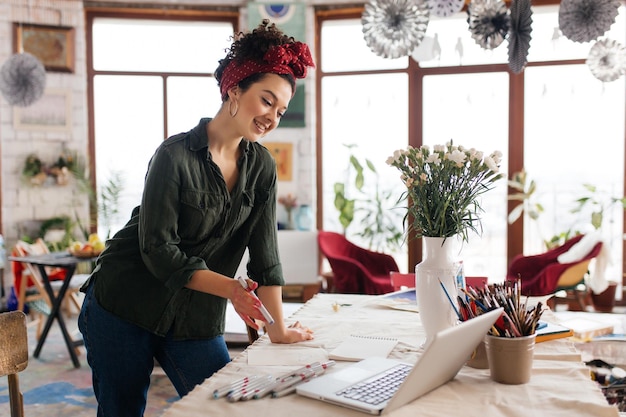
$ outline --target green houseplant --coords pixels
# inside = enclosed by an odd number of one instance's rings
[[[124,179],[122,171],[112,171],[106,181],[105,184],[100,187],[100,191],[98,205],[98,211],[104,227],[106,228],[106,233],[105,238],[108,239],[110,237],[112,225],[116,222],[120,214],[119,209],[119,201],[124,188]]]
[[[380,185],[380,176],[371,160],[365,158],[363,164],[353,151],[358,147],[354,144],[343,145],[350,150],[346,172],[345,182],[335,182],[333,186],[334,194],[334,205],[338,213],[338,219],[343,228],[343,232],[345,236],[350,225],[357,219],[360,227],[352,234],[363,239],[371,250],[382,252],[399,250],[403,240],[403,234],[398,226],[400,214],[394,208],[396,198],[391,190],[384,190]],[[365,188],[366,179],[372,185]]]
[[[510,225],[519,219],[524,212],[533,220],[537,220],[544,211],[544,206],[535,201],[535,194],[537,189],[537,185],[535,181],[530,179],[524,168],[522,171],[514,173],[508,181],[508,186],[517,192],[508,194],[508,200],[519,201],[520,203],[512,209],[508,216],[508,221]]]
[[[77,223],[86,241],[91,233],[90,228],[98,224],[99,218],[103,224],[103,226],[106,230],[105,239],[110,237],[111,227],[115,221],[117,221],[119,214],[119,203],[124,187],[124,177],[122,171],[116,170],[110,171],[103,185],[100,186],[98,192],[94,191],[91,184],[86,166],[83,160],[75,155],[71,167],[71,172],[75,179],[79,191],[87,194],[92,207],[96,207],[97,212],[93,213],[86,227],[81,221],[77,213],[75,213]],[[93,218],[96,214],[98,218]]]
[[[587,183],[581,184],[585,191],[584,195],[573,202],[575,206],[568,211],[581,216],[570,227],[554,234],[547,238],[543,238],[543,242],[547,250],[563,245],[569,239],[582,233],[582,230],[589,230],[589,225],[594,230],[598,231],[604,227],[607,213],[616,205],[626,209],[626,197],[616,197],[594,185]],[[526,172],[522,171],[514,174],[509,182],[509,186],[518,192],[509,195],[509,200],[516,200],[521,202],[509,214],[509,223],[517,221],[521,216],[525,211],[533,221],[539,222],[539,216],[543,211],[543,206],[535,201],[536,183],[528,179]],[[608,278],[609,286],[604,292],[598,293],[591,291],[591,297],[595,309],[599,311],[611,311],[615,301],[615,290],[616,284],[615,279]]]
[[[626,196],[622,197],[615,197],[609,196],[602,192],[597,186],[590,184],[582,184],[588,194],[576,200],[576,207],[570,212],[575,213],[581,213],[587,208],[591,209],[590,222],[594,229],[598,231],[602,226],[605,214],[612,206],[617,204],[621,205],[623,209],[626,209]]]
[[[547,250],[559,246],[572,237],[581,233],[584,228],[591,225],[594,230],[602,229],[606,213],[614,206],[619,205],[626,210],[626,197],[617,197],[611,196],[595,185],[584,183],[582,185],[585,190],[585,194],[574,201],[574,207],[569,210],[570,213],[579,214],[583,216],[568,228],[542,239]],[[537,185],[535,181],[530,179],[526,171],[522,170],[513,174],[508,183],[509,187],[517,192],[508,194],[508,199],[521,202],[511,210],[508,216],[509,224],[515,223],[525,212],[531,220],[538,222],[541,215],[545,210],[543,205],[536,200]]]

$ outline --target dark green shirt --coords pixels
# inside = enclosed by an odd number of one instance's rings
[[[193,130],[170,137],[159,146],[151,159],[146,176],[141,205],[134,209],[130,221],[107,242],[106,248],[99,258],[91,278],[95,286],[95,296],[104,309],[163,337],[171,328],[176,339],[194,339],[214,337],[224,333],[226,299],[184,288],[195,271],[208,269],[231,277],[235,274],[247,246],[251,258],[247,266],[249,276],[261,285],[284,285],[277,246],[276,197],[276,164],[269,151],[260,144],[243,139],[240,144],[239,179],[230,194],[219,168],[212,160],[209,152],[206,126],[210,119],[203,119]]]

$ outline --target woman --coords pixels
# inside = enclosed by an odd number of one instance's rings
[[[269,151],[256,142],[277,127],[295,91],[295,78],[304,78],[308,67],[314,66],[308,47],[287,36],[266,20],[250,34],[240,33],[215,73],[222,96],[222,106],[213,119],[203,119],[191,131],[168,138],[155,152],[148,167],[141,205],[134,209],[130,220],[107,244],[83,290],[86,294],[79,321],[93,375],[93,387],[98,403],[98,416],[143,416],[154,359],[158,360],[181,397],[230,361],[223,335],[227,299],[248,326],[258,329],[257,320],[264,321],[259,302],[233,276],[247,247],[250,255],[247,284],[255,290],[275,321],[264,325],[272,343],[292,343],[312,339],[311,331],[297,323],[288,327],[284,323],[281,304],[283,278],[277,247],[276,224],[276,165]]]

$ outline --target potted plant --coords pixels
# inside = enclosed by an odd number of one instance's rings
[[[37,185],[35,186],[43,185],[48,175],[45,173],[44,166],[42,162],[38,156],[34,154],[29,154],[25,160],[23,169],[22,170],[22,175],[24,179],[28,181],[32,185]]]
[[[544,243],[547,250],[560,246],[573,237],[582,233],[584,229],[590,226],[594,230],[602,230],[607,212],[617,204],[626,210],[626,197],[613,197],[592,184],[584,183],[583,187],[586,191],[585,195],[575,200],[575,206],[569,212],[582,215],[581,219],[570,227],[547,238],[543,238]],[[510,224],[520,218],[525,211],[531,220],[537,221],[543,210],[543,206],[535,201],[536,183],[528,178],[527,173],[523,170],[512,175],[508,183],[511,188],[517,192],[509,194],[508,199],[522,202],[513,208],[509,214],[508,220]],[[617,282],[609,278],[609,287],[601,293],[590,292],[590,297],[597,311],[611,311],[614,305]]]
[[[521,171],[514,173],[508,181],[508,185],[514,192],[508,194],[507,200],[516,201],[520,202],[511,211],[508,216],[508,223],[512,224],[518,220],[524,213],[539,227],[539,219],[545,210],[543,205],[536,199],[537,185],[535,180],[531,179],[523,168]],[[543,244],[546,250],[555,248],[563,244],[577,233],[568,228],[568,230],[557,233],[547,238],[542,237]]]
[[[396,198],[391,190],[383,190],[380,184],[380,177],[374,164],[366,157],[363,164],[352,150],[356,148],[355,144],[344,144],[350,151],[348,165],[346,169],[346,178],[344,182],[337,181],[333,187],[335,195],[334,204],[338,212],[338,219],[343,228],[343,234],[347,236],[347,229],[356,218],[360,222],[360,228],[352,234],[361,238],[366,242],[369,249],[381,252],[395,252],[400,250],[404,237],[399,225],[402,214],[398,211],[394,210]],[[371,183],[371,187],[365,187],[366,178]]]

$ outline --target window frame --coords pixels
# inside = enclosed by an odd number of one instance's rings
[[[99,198],[97,192],[98,188],[95,129],[94,79],[98,75],[156,76],[162,78],[163,98],[163,140],[167,139],[168,126],[167,91],[167,77],[202,77],[213,76],[212,73],[163,72],[95,70],[93,62],[93,25],[96,18],[111,18],[135,20],[155,20],[209,22],[224,22],[231,23],[235,33],[241,30],[239,23],[240,18],[238,7],[207,7],[201,8],[180,6],[172,7],[164,6],[159,8],[91,7],[85,7],[87,94],[88,130],[88,157],[91,162],[88,167],[90,184],[95,199]],[[95,234],[98,229],[98,206],[90,200],[90,231]]]
[[[324,217],[323,208],[323,193],[321,188],[323,183],[323,164],[321,158],[323,146],[322,127],[322,79],[327,76],[402,72],[408,73],[409,105],[409,138],[408,145],[419,147],[423,143],[421,106],[423,101],[422,83],[425,76],[447,74],[463,74],[489,72],[506,72],[510,73],[509,84],[509,115],[508,142],[509,152],[508,159],[509,173],[518,172],[524,168],[524,110],[525,80],[523,71],[519,74],[512,73],[507,64],[465,65],[459,66],[421,68],[418,63],[410,59],[407,69],[398,69],[370,71],[358,71],[324,72],[321,60],[321,29],[324,21],[347,19],[360,19],[364,8],[359,6],[345,7],[318,6],[315,10],[315,45],[317,69],[315,76],[316,90],[315,104],[316,108],[316,172],[317,224],[322,226]],[[524,235],[524,218],[507,226],[507,264],[518,254],[522,254],[524,249],[523,240],[518,237]],[[408,244],[408,271],[422,260],[422,239],[409,239]],[[586,63],[584,59],[529,62],[526,66],[531,67],[561,65],[578,65]],[[622,249],[622,279],[623,291],[626,287],[626,245]],[[534,0],[533,7],[539,6],[558,5],[560,0]],[[626,163],[624,163],[624,175],[623,195],[626,195]],[[513,201],[507,201],[507,213],[517,204]],[[622,233],[626,232],[626,209],[623,214],[624,224]],[[626,305],[623,296],[620,305]],[[626,150],[623,157],[626,162]],[[624,139],[626,143],[626,129]],[[468,6],[463,7],[464,12]]]

